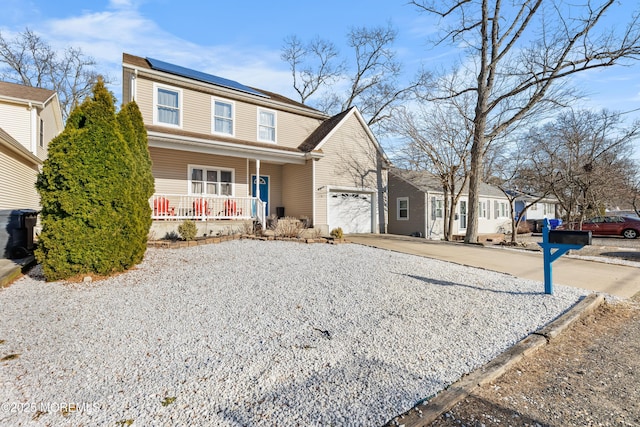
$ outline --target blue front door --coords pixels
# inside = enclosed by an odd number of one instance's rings
[[[260,176],[260,188],[259,186],[260,194],[260,200],[264,202],[265,206],[265,210],[267,217],[269,214],[269,207],[268,203],[269,199],[269,176]],[[256,176],[252,174],[252,195],[256,195]]]

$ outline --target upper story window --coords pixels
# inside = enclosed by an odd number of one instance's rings
[[[218,99],[213,99],[212,103],[213,117],[212,132],[234,136],[234,102]]]
[[[276,115],[274,111],[261,109],[259,107],[258,112],[258,140],[261,141],[272,142],[276,142]]]
[[[182,90],[156,84],[154,86],[154,124],[159,124],[180,127],[182,126]]]

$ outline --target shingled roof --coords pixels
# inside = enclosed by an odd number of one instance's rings
[[[324,139],[342,120],[355,106],[348,109],[326,120],[307,137],[303,143],[299,145],[298,150],[305,152],[312,152]]]
[[[21,84],[6,82],[0,82],[0,98],[10,98],[27,102],[27,101],[31,101],[44,104],[57,93],[55,91],[46,89],[22,85]]]
[[[419,171],[407,170],[396,168],[392,168],[391,173],[410,183],[419,190],[425,192],[442,192],[442,185],[438,177],[434,174],[427,171]],[[486,197],[503,198],[507,197],[496,187],[486,183],[480,182],[480,196]],[[463,191],[464,193],[468,193],[468,179],[464,186]],[[462,184],[459,179],[457,185]]]
[[[306,109],[316,114],[325,114],[315,109],[304,104],[293,100],[282,95],[262,89],[248,86],[246,87],[259,92],[267,96],[270,100],[281,103],[286,104],[300,108]],[[147,59],[126,53],[125,53],[123,53],[123,62],[140,68],[151,70],[154,69]],[[184,66],[179,68],[185,68]],[[196,72],[198,71],[192,70]]]

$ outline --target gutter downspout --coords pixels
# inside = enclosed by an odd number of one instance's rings
[[[312,223],[315,227],[316,221],[316,197],[317,192],[316,187],[316,160],[312,158],[311,162],[312,174]]]
[[[30,150],[33,154],[37,156],[37,138],[38,134],[37,130],[37,109],[33,106],[31,102],[29,102],[29,106],[28,108],[30,112]]]

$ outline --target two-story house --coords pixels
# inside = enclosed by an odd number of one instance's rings
[[[55,91],[0,81],[0,210],[25,209],[40,209],[39,196],[34,186],[41,166],[47,155],[48,143],[63,130],[63,121],[58,97]]]
[[[154,59],[135,56],[124,53],[123,58],[123,103],[135,100],[139,107],[146,127],[155,180],[155,193],[150,202],[155,220],[196,218],[205,221],[255,219],[263,223],[268,215],[290,216],[309,219],[314,227],[325,233],[336,227],[341,227],[345,233],[360,232],[378,232],[386,223],[384,192],[387,181],[388,160],[356,107],[332,117],[300,103],[271,92],[246,86],[238,82]]]

